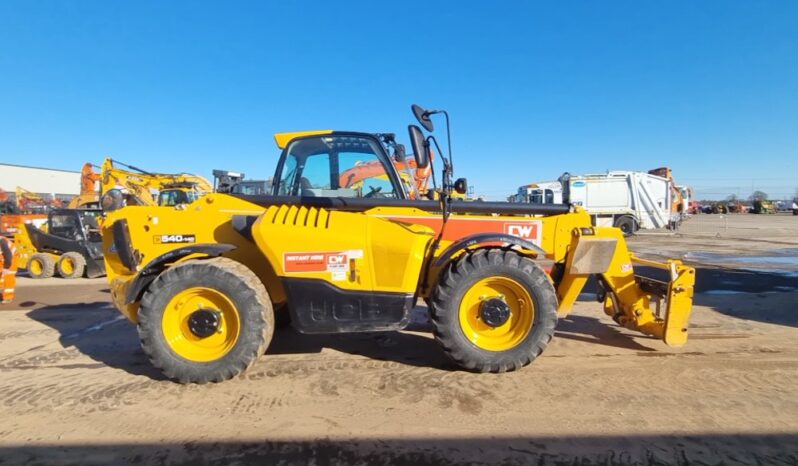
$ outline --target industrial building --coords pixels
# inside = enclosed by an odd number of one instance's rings
[[[0,189],[13,194],[18,186],[28,191],[47,197],[51,196],[55,198],[68,199],[79,194],[81,185],[81,173],[77,171],[45,168],[4,163],[0,163]]]

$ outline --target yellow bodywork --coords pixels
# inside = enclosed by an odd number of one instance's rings
[[[313,130],[309,131],[289,132],[280,133],[276,133],[274,137],[276,145],[281,149],[285,149],[285,148],[291,140],[301,137],[317,135],[332,134],[334,130]]]
[[[89,208],[87,207],[94,204],[95,205],[99,203],[99,193],[92,193],[88,194],[81,194],[72,198],[66,208],[72,209]]]
[[[264,207],[234,196],[215,193],[209,194],[186,206],[170,207],[131,206],[110,213],[102,225],[106,267],[114,303],[130,320],[137,322],[138,301],[127,302],[127,294],[138,273],[152,260],[170,251],[186,246],[186,242],[169,242],[170,238],[190,238],[192,244],[231,244],[237,247],[222,255],[243,264],[259,276],[276,306],[288,299],[280,279],[292,277],[320,279],[342,290],[404,293],[424,298],[429,297],[444,268],[466,251],[451,255],[446,263],[435,264],[455,239],[444,237],[430,255],[437,234],[430,226],[441,215],[413,208],[397,207],[377,207],[361,212],[281,205]],[[639,260],[628,251],[621,231],[614,228],[592,228],[588,214],[578,208],[573,212],[545,217],[503,217],[470,215],[462,220],[489,221],[516,219],[538,221],[541,229],[537,245],[544,251],[520,250],[521,254],[554,262],[562,272],[555,282],[561,316],[568,313],[590,275],[599,275],[609,288],[604,303],[605,311],[623,325],[657,337],[674,346],[682,345],[687,339],[687,322],[691,311],[694,270],[676,261],[662,263]],[[518,305],[515,314],[522,324],[534,317],[534,304],[523,288],[512,283],[492,280],[475,288],[513,296]],[[511,346],[525,335],[509,328],[498,332],[481,327],[477,321],[461,323],[469,338],[480,339],[496,350]],[[128,270],[116,254],[112,227],[119,218],[127,221],[131,242],[140,257],[138,270]],[[634,263],[665,269],[672,277],[666,285],[667,293],[660,295],[643,289],[634,271]],[[234,227],[233,216],[257,218],[251,226],[251,238],[247,238]],[[475,305],[480,296],[464,298],[463,306]],[[192,254],[178,261],[196,258],[202,254]],[[656,308],[658,299],[663,307]]]
[[[39,252],[33,244],[27,229],[23,224],[20,224],[14,236],[13,241],[15,245],[19,269],[28,269],[28,266],[31,256]],[[47,224],[43,224],[41,229],[46,232],[47,230]],[[58,260],[58,256],[50,254],[54,260]]]

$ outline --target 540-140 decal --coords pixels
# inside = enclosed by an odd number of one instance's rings
[[[164,244],[187,243],[196,243],[196,236],[193,234],[165,234],[163,235],[157,235],[153,236],[155,244]]]

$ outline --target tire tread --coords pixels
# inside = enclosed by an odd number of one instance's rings
[[[274,316],[270,298],[262,282],[248,267],[236,261],[226,258],[220,257],[208,259],[195,259],[182,262],[169,268],[154,280],[143,296],[138,316],[139,324],[139,336],[142,348],[152,364],[159,369],[168,377],[181,383],[196,383],[221,382],[241,374],[248,370],[265,351],[272,338],[274,327]],[[157,330],[163,315],[158,309],[161,294],[170,292],[166,288],[175,283],[192,280],[197,273],[204,275],[211,275],[216,279],[228,281],[234,279],[240,280],[235,285],[241,293],[248,294],[243,300],[253,300],[252,305],[260,311],[256,324],[241,328],[241,333],[235,347],[219,360],[208,363],[198,363],[185,360],[174,354],[162,340],[162,334]],[[232,354],[242,340],[248,345],[244,353],[232,358]],[[239,308],[238,312],[246,311]]]
[[[543,270],[530,258],[522,256],[515,251],[496,248],[483,248],[463,255],[451,263],[444,272],[432,296],[431,318],[435,337],[448,357],[462,367],[470,371],[498,373],[517,370],[529,364],[545,350],[553,336],[557,320],[556,308],[557,298],[553,286]],[[514,348],[505,351],[495,352],[479,349],[465,338],[459,323],[459,312],[460,300],[467,289],[469,282],[483,278],[485,267],[489,267],[493,270],[519,271],[535,302],[535,320],[533,330],[524,341]]]

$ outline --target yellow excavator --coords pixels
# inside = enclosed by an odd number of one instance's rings
[[[129,205],[161,206],[173,206],[183,204],[189,204],[205,194],[213,192],[213,188],[209,181],[203,177],[186,173],[174,174],[154,173],[106,157],[102,167],[101,182],[101,189],[103,196],[120,197]]]
[[[124,196],[133,205],[169,205],[186,204],[192,202],[202,195],[214,191],[208,180],[200,176],[188,174],[167,174],[150,172],[112,159],[106,158],[98,173],[94,171],[95,165],[86,162],[81,171],[81,193],[70,201],[67,208],[80,209],[99,208],[102,194],[115,190],[117,195]],[[100,182],[99,191],[96,182]],[[126,167],[126,170],[119,167]]]
[[[468,184],[463,178],[453,181],[453,154],[439,157],[441,181],[438,200],[411,199],[394,162],[396,156],[377,134],[346,131],[312,131],[274,136],[282,153],[276,168],[272,195],[208,194],[185,207],[109,205],[101,230],[106,268],[114,305],[137,326],[142,346],[150,361],[170,378],[183,383],[221,382],[242,373],[264,354],[274,333],[275,313],[288,313],[291,324],[302,333],[338,333],[404,329],[419,298],[428,303],[436,340],[451,360],[468,371],[503,372],[519,369],[539,357],[553,337],[558,318],[568,315],[589,277],[595,277],[603,310],[620,325],[655,337],[674,347],[686,344],[696,270],[676,260],[658,262],[641,259],[630,252],[619,228],[593,227],[590,216],[578,206],[453,200],[452,192],[464,193]],[[442,154],[434,135],[432,117],[445,112],[413,106],[413,111],[426,133],[417,125],[408,126],[416,167],[429,167],[431,148]],[[369,170],[355,186],[340,177],[356,165],[378,162],[381,170]]]

